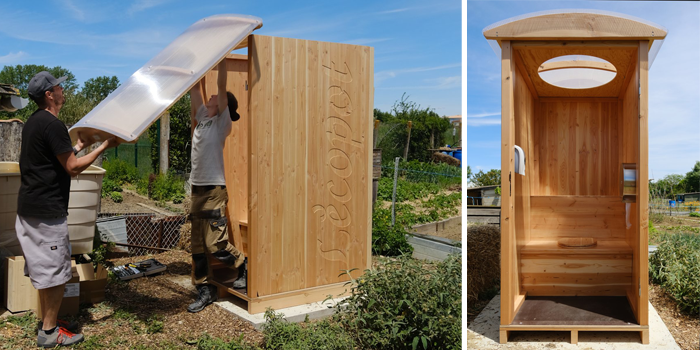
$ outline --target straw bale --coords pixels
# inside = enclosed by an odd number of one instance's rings
[[[497,285],[500,279],[500,225],[482,224],[484,225],[467,225],[467,302],[474,301],[478,299],[479,294]]]
[[[439,152],[435,152],[432,157],[433,161],[442,163],[446,163],[449,165],[458,166],[460,165],[460,161],[456,158]]]
[[[178,243],[177,247],[191,253],[191,221],[187,220],[181,227],[180,232],[180,239]]]

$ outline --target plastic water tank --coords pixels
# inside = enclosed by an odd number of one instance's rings
[[[82,254],[92,251],[96,220],[100,202],[102,181],[105,172],[103,168],[92,165],[77,176],[71,179],[71,189],[68,210],[68,226],[72,250],[72,254]],[[7,250],[14,255],[22,255],[22,250],[16,237],[15,228],[17,198],[21,182],[20,178],[19,163],[15,162],[0,162],[0,247]]]
[[[460,149],[453,151],[453,157],[458,159],[460,162],[460,167],[462,167],[462,150]]]

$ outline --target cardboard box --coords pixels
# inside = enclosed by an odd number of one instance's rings
[[[32,284],[29,278],[24,275],[24,265],[25,261],[22,256],[16,256],[7,258],[5,277],[5,300],[7,309],[13,313],[31,310],[35,310],[39,318],[42,316],[39,304],[39,294]],[[79,299],[80,291],[79,276],[74,266],[72,270],[73,277],[67,282],[63,300],[58,314],[59,316],[70,315],[76,315],[79,310]]]
[[[4,302],[7,309],[13,313],[37,309],[38,297],[38,292],[31,283],[29,278],[24,275],[24,265],[25,261],[22,255],[13,257],[7,257],[5,265],[5,270],[3,274],[4,278]]]
[[[87,263],[85,264],[80,264],[76,265],[80,280],[80,303],[84,303],[93,304],[101,302],[105,300],[105,289],[107,282],[107,278],[108,274],[106,269],[103,265],[99,264],[96,272],[92,263]]]

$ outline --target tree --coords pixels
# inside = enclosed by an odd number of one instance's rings
[[[42,71],[47,71],[57,78],[64,76],[68,77],[62,84],[67,101],[71,94],[75,93],[78,86],[74,75],[68,70],[59,66],[50,68],[43,65],[18,65],[14,66],[4,66],[0,73],[0,82],[13,85],[20,90],[21,96],[28,99],[28,84],[33,76]],[[0,119],[8,119],[17,118],[24,121],[37,109],[37,105],[30,99],[28,105],[24,108],[15,112],[0,112]]]
[[[119,79],[115,76],[107,77],[109,76],[100,76],[95,78],[91,78],[85,81],[84,85],[81,91],[84,97],[90,100],[95,101],[101,101],[104,99],[120,85]]]
[[[685,178],[686,192],[700,192],[700,161],[697,161],[691,171],[687,173]]]
[[[430,149],[434,148],[436,144],[443,144],[443,133],[452,126],[448,119],[441,117],[430,108],[423,109],[417,104],[408,100],[405,92],[401,99],[395,103],[392,109],[392,113],[386,113],[376,109],[373,115],[383,123],[388,124],[389,132],[379,136],[377,147],[382,149],[382,162],[392,161],[396,156],[401,157],[405,148],[408,134],[408,121],[412,122],[411,136],[409,146],[408,159],[429,162],[432,156]]]
[[[66,94],[66,102],[59,115],[59,119],[68,125],[72,125],[76,123],[86,115],[93,109],[113,91],[119,86],[119,79],[115,76],[110,77],[104,76],[93,78],[86,80],[81,90],[77,93]]]
[[[479,187],[483,186],[500,185],[501,181],[501,173],[500,169],[493,169],[485,173],[481,170],[473,176],[472,182],[475,186]]]
[[[168,142],[169,153],[168,157],[169,161],[169,171],[184,173],[190,171],[191,161],[191,129],[190,108],[191,100],[188,92],[169,109],[170,117],[170,138]],[[151,158],[153,169],[158,173],[159,165],[159,155],[157,150],[158,140],[159,124],[155,123],[148,129],[148,135],[152,144],[151,153]]]
[[[376,108],[374,110],[374,119],[376,119],[383,123],[387,123],[394,117],[390,114],[392,113],[384,112]]]

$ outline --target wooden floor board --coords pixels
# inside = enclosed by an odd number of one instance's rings
[[[514,319],[512,325],[605,325],[614,326],[637,325],[636,320],[626,297],[620,296],[582,296],[578,297],[564,296],[546,296],[532,297],[528,296]]]

